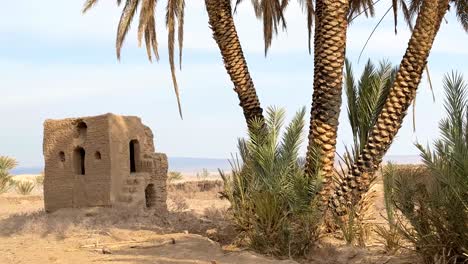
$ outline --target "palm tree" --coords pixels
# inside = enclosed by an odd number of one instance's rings
[[[231,6],[229,0],[219,0],[221,1],[205,0],[206,6],[210,19],[210,23],[214,37],[221,51],[226,69],[234,84],[234,89],[238,95],[247,123],[254,118],[259,118],[263,120],[262,110],[245,60],[232,17],[231,10]],[[138,29],[138,39],[140,44],[144,36],[148,58],[151,62],[153,54],[158,61],[159,59],[157,38],[156,34],[155,11],[157,0],[126,0],[124,6],[118,27],[116,43],[117,58],[120,59],[121,49],[131,23],[137,10],[140,6],[140,15]],[[183,39],[184,29],[184,18],[185,0],[167,0],[166,11],[166,25],[168,29],[168,43],[169,59],[173,84],[181,117],[182,113],[178,86],[175,71],[175,63],[174,59],[175,47],[175,36],[177,31],[179,54],[179,64],[181,64],[182,58]],[[86,0],[83,11],[86,12],[96,4],[98,0]],[[119,6],[123,1],[117,0]]]
[[[345,60],[346,34],[348,25],[347,20],[350,4],[347,0],[334,1],[330,0],[317,0],[315,8],[316,16],[314,47],[314,82],[309,134],[308,138],[309,142],[307,150],[305,171],[307,175],[312,175],[316,174],[313,161],[313,150],[318,147],[321,152],[320,154],[322,167],[323,183],[321,193],[321,202],[325,205],[332,190],[334,167],[334,161],[339,114],[341,105],[341,100],[343,67]]]
[[[213,37],[218,45],[222,55],[225,67],[234,85],[234,89],[238,95],[245,119],[250,128],[250,121],[255,119],[264,120],[259,100],[257,96],[253,81],[250,75],[248,68],[237,33],[232,14],[230,0],[205,0],[205,3],[209,18],[209,23],[213,32]]]
[[[373,174],[381,163],[383,157],[390,146],[402,123],[407,110],[416,95],[416,90],[421,79],[422,73],[427,61],[433,42],[441,24],[441,22],[448,8],[449,0],[426,0],[422,1],[417,0],[413,1],[420,4],[414,4],[419,13],[415,25],[408,47],[398,70],[396,78],[377,120],[370,133],[366,144],[347,175],[345,179],[330,198],[329,206],[333,208],[336,214],[341,215],[346,214],[348,205],[354,203],[360,199],[361,195],[367,191]],[[457,10],[463,9],[463,4],[457,4],[461,1],[450,1],[456,5]]]

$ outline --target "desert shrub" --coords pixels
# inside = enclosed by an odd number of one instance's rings
[[[167,180],[170,184],[171,183],[175,181],[182,180],[183,178],[183,176],[181,172],[175,171],[171,171],[168,173],[168,177]]]
[[[397,170],[392,191],[393,204],[405,218],[399,222],[399,229],[405,237],[413,244],[415,249],[423,256],[427,263],[468,263],[468,249],[467,245],[468,237],[468,132],[468,101],[467,86],[460,75],[453,73],[444,77],[444,87],[446,96],[445,107],[448,116],[441,120],[439,127],[442,137],[434,142],[434,150],[418,144],[424,164],[423,168],[413,167]],[[405,225],[405,221],[412,225],[410,229]]]
[[[5,156],[0,156],[0,194],[7,192],[10,189],[14,186],[14,181],[13,183],[12,177],[9,171],[15,167],[16,167],[17,163],[15,159]]]
[[[343,238],[348,245],[353,245],[361,247],[365,247],[374,226],[371,221],[374,220],[372,211],[372,207],[374,203],[375,196],[375,192],[368,192],[355,205],[350,206],[349,210],[347,215],[343,217],[335,217],[335,222],[337,225],[343,236]]]
[[[274,108],[268,108],[265,128],[260,120],[253,120],[250,124],[251,128],[247,139],[240,139],[238,143],[240,158],[235,158],[231,161],[232,173],[228,175],[221,173],[224,184],[224,191],[220,194],[231,202],[229,212],[240,234],[251,248],[266,254],[293,256],[305,254],[317,238],[317,231],[320,215],[314,200],[317,189],[317,178],[307,177],[304,173],[303,164],[298,156],[299,148],[302,141],[302,133],[304,122],[305,108],[298,112],[280,138],[285,112]]]
[[[178,212],[184,211],[189,208],[189,207],[185,198],[181,196],[175,196],[171,198],[174,204],[174,208],[173,209]]]
[[[394,190],[393,188],[395,181],[395,175],[398,171],[399,168],[403,169],[389,162],[382,170],[382,175],[384,191],[384,202],[386,211],[386,215],[384,217],[388,225],[376,225],[374,230],[380,238],[380,242],[385,246],[385,250],[389,253],[396,253],[402,246],[402,240],[403,238],[398,228],[397,216],[394,214],[398,213],[393,203]]]
[[[44,184],[44,180],[45,176],[43,171],[41,174],[35,177],[34,181],[37,186],[43,186]]]
[[[15,181],[15,188],[16,192],[22,195],[28,195],[33,191],[35,187],[35,183],[31,181]]]
[[[210,174],[208,170],[209,169],[203,168],[202,171],[197,173],[196,176],[198,180],[207,180],[205,179],[209,178]]]

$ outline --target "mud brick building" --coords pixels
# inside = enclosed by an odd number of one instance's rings
[[[99,206],[109,207],[114,206],[147,207],[163,211],[167,210],[166,200],[167,196],[166,185],[168,165],[166,155],[161,153],[155,153],[152,131],[147,126],[143,125],[140,118],[132,116],[121,116],[110,114],[90,117],[72,118],[57,120],[46,120],[44,124],[44,131],[43,152],[45,160],[44,199],[45,209],[49,212],[62,208],[75,208]]]

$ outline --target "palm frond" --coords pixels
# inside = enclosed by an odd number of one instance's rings
[[[136,12],[138,4],[139,4],[139,0],[127,0],[123,10],[121,16],[118,27],[116,41],[116,51],[118,60],[120,60],[121,54],[121,48],[130,27],[130,24]]]
[[[313,21],[314,21],[315,13],[315,9],[312,0],[299,0],[300,5],[301,5],[303,10],[306,14],[307,18],[308,41],[308,49],[310,55],[311,53],[311,49],[312,49],[311,45]]]
[[[240,139],[238,146],[242,164],[239,163],[238,159],[231,161],[232,173],[228,176],[222,172],[222,178],[225,183],[223,195],[231,202],[231,212],[237,228],[245,234],[250,242],[252,247],[260,251],[277,255],[290,254],[294,255],[301,254],[311,244],[318,222],[316,206],[310,206],[319,187],[320,178],[312,180],[304,174],[303,166],[299,157],[299,147],[302,141],[304,124],[305,107],[298,111],[281,136],[285,113],[283,109],[269,107],[266,112],[266,129],[261,120],[251,119],[248,139]]]
[[[116,54],[119,61],[121,57],[121,50],[126,37],[130,28],[131,23],[140,5],[138,29],[138,42],[140,47],[144,37],[147,56],[151,63],[153,56],[159,61],[158,44],[156,30],[156,10],[157,0],[126,0],[121,15],[117,30],[116,45]],[[177,25],[177,36],[179,52],[179,67],[181,70],[182,61],[183,45],[185,6],[185,0],[167,0],[166,13],[166,26],[168,30],[168,41],[169,61],[172,81],[177,101],[179,113],[182,119],[182,110],[179,89],[175,71],[176,71],[174,59],[175,47],[176,23]],[[99,0],[86,0],[83,9],[83,14],[94,6]],[[122,0],[117,0],[117,5],[121,4]]]
[[[465,31],[468,32],[468,2],[465,0],[461,0],[457,1],[455,0],[451,0],[452,3],[454,3],[456,11],[455,12],[456,16]]]
[[[186,5],[179,3],[185,0],[168,0],[166,10],[166,26],[168,30],[168,44],[169,60],[171,71],[171,75],[175,93],[176,94],[177,102],[179,110],[179,113],[182,119],[182,112],[179,91],[175,70],[174,54],[175,52],[175,29],[176,19],[182,19],[181,16],[183,16],[183,10]],[[181,42],[179,42],[179,45],[182,45]]]
[[[89,10],[96,4],[98,0],[86,0],[86,1],[83,7],[82,12],[82,13],[86,13]]]
[[[288,4],[289,0],[251,0],[252,6],[253,6],[256,17],[262,21],[263,25],[264,47],[264,52],[266,56],[270,47],[272,42],[273,36],[278,34],[279,27],[282,27],[283,31],[287,27],[285,18],[283,13]],[[243,2],[243,0],[236,0],[234,11],[235,13],[239,4]],[[310,9],[307,10],[310,12]]]
[[[0,156],[0,171],[8,171],[16,167],[18,163],[17,162],[14,158],[9,157],[5,156]]]

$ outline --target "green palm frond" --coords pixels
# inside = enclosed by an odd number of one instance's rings
[[[261,251],[280,255],[286,253],[290,243],[299,243],[300,247],[292,249],[294,255],[302,252],[313,240],[304,236],[309,236],[314,232],[318,223],[316,207],[311,206],[320,187],[320,178],[311,179],[304,174],[304,163],[299,157],[299,150],[303,137],[305,107],[297,112],[287,127],[283,129],[285,117],[285,110],[273,107],[269,107],[266,112],[265,126],[260,120],[251,120],[248,139],[239,139],[238,147],[241,159],[236,158],[231,161],[232,172],[229,176],[223,173],[221,175],[225,185],[222,195],[230,201],[232,215],[237,227],[249,238],[252,247]],[[304,226],[304,228],[296,230],[296,226]]]
[[[10,157],[6,156],[0,156],[0,194],[4,193],[10,189],[14,186],[14,182],[12,176],[9,171],[17,166],[17,161],[14,159]]]
[[[467,261],[468,251],[465,244],[468,239],[468,233],[466,227],[468,220],[468,112],[468,87],[460,74],[452,73],[444,76],[444,87],[446,98],[444,104],[447,116],[441,120],[439,127],[442,136],[435,141],[432,149],[428,146],[416,145],[420,151],[424,166],[404,168],[394,167],[393,188],[385,188],[386,195],[391,194],[392,204],[404,217],[403,221],[397,221],[399,230],[414,246],[419,253],[429,262],[435,259],[449,260],[454,263],[463,263]],[[411,223],[411,228],[406,227],[403,222]]]
[[[159,60],[158,44],[156,30],[156,10],[157,0],[126,0],[121,15],[117,30],[116,43],[116,51],[117,57],[120,61],[122,47],[130,28],[132,22],[139,8],[140,16],[138,26],[138,41],[140,45],[144,37],[148,59],[152,62],[152,56]],[[178,106],[179,113],[182,119],[182,112],[179,89],[176,74],[175,62],[174,58],[175,54],[175,38],[177,30],[177,36],[179,52],[179,66],[181,69],[182,61],[183,39],[184,32],[185,0],[167,0],[166,11],[166,25],[168,32],[168,41],[169,61],[171,72],[171,76]],[[83,14],[95,6],[98,0],[87,0],[84,5],[83,10]],[[122,0],[117,0],[117,5],[121,4]]]
[[[383,107],[390,90],[391,86],[396,75],[396,69],[392,68],[391,64],[387,61],[382,61],[377,68],[370,60],[366,64],[357,84],[354,79],[352,67],[347,59],[345,66],[345,91],[347,98],[348,118],[353,136],[353,146],[351,149],[347,148],[342,160],[348,169],[367,142],[370,133],[377,120],[378,115]]]
[[[15,159],[7,156],[0,156],[0,171],[8,171],[16,167],[18,163],[17,162]]]

